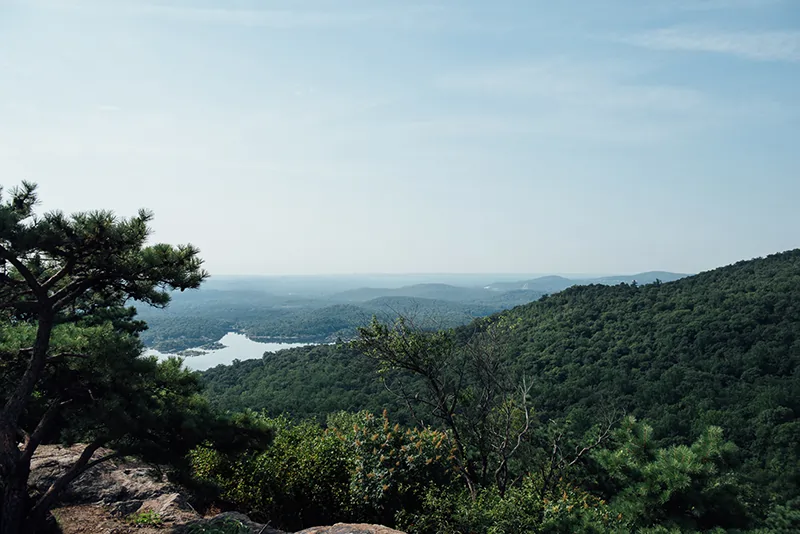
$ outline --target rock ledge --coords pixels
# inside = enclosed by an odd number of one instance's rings
[[[59,507],[52,512],[64,534],[151,534],[204,532],[213,525],[232,520],[248,528],[252,534],[289,534],[249,520],[246,515],[235,512],[227,512],[211,517],[202,517],[190,504],[185,490],[168,482],[160,470],[137,461],[126,459],[114,459],[93,467],[73,482],[63,495]],[[79,445],[68,447],[48,445],[39,447],[33,459],[29,486],[32,493],[42,493],[77,460],[85,446]],[[340,523],[332,526],[315,527],[304,530],[299,534],[404,534],[398,531],[378,525]],[[130,518],[151,510],[161,521],[158,525],[135,525]],[[112,452],[102,449],[94,453],[99,457]]]

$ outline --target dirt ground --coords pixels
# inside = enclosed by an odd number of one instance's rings
[[[163,534],[171,528],[171,526],[157,527],[136,527],[126,522],[121,518],[112,517],[101,505],[77,505],[54,510],[53,513],[63,534]]]

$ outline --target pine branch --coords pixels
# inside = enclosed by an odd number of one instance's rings
[[[66,276],[71,273],[75,265],[76,261],[74,257],[70,257],[67,261],[65,265],[56,273],[47,280],[42,286],[47,292],[56,285],[60,281]]]
[[[47,293],[34,275],[18,258],[2,245],[0,245],[0,258],[4,259],[14,266],[40,301],[47,299]]]
[[[47,358],[46,363],[57,363],[65,360],[69,358],[80,359],[89,359],[91,355],[80,353],[59,353],[61,354],[54,355]]]

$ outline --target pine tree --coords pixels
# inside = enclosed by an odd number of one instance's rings
[[[105,323],[117,321],[118,328],[106,332],[120,342],[124,339],[119,328],[123,323],[129,331],[141,328],[125,305],[131,299],[154,306],[165,306],[169,301],[169,290],[196,288],[207,276],[196,248],[190,245],[176,247],[165,244],[146,245],[152,213],[143,210],[130,219],[120,218],[107,211],[96,211],[67,215],[57,211],[38,216],[34,210],[38,200],[35,183],[22,182],[0,206],[0,315],[7,327],[28,328],[31,346],[19,346],[2,358],[4,380],[10,385],[3,394],[4,404],[0,413],[0,478],[2,486],[2,501],[0,505],[0,534],[17,534],[29,511],[27,484],[31,459],[38,446],[54,432],[70,404],[95,393],[86,385],[102,383],[97,372],[92,376],[75,363],[80,360],[98,362],[98,354],[72,352],[62,343],[52,344],[53,333],[63,334],[67,324],[87,329],[90,320]],[[108,387],[118,387],[121,369],[115,368],[112,354],[107,356]],[[87,460],[100,444],[102,440],[91,443],[86,451]],[[115,408],[110,406],[106,419],[107,427]],[[120,355],[120,362],[135,360]],[[110,346],[122,349],[119,343]]]
[[[627,522],[632,531],[658,525],[692,530],[719,527],[742,527],[744,522],[744,513],[736,498],[736,482],[729,469],[728,461],[735,448],[733,444],[724,440],[722,429],[709,426],[693,444],[659,448],[651,427],[628,416],[616,434],[617,448],[598,450],[593,456],[610,478],[607,490],[613,495],[610,504]]]

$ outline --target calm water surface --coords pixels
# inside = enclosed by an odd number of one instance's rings
[[[284,349],[310,345],[307,343],[263,343],[253,341],[241,334],[231,332],[222,337],[219,341],[226,348],[210,351],[204,351],[200,349],[190,349],[204,352],[200,356],[185,357],[184,362],[189,369],[202,371],[221,364],[227,365],[233,363],[234,360],[260,359],[265,352],[272,352]],[[166,358],[172,355],[162,353],[156,350],[150,349],[145,354]]]

